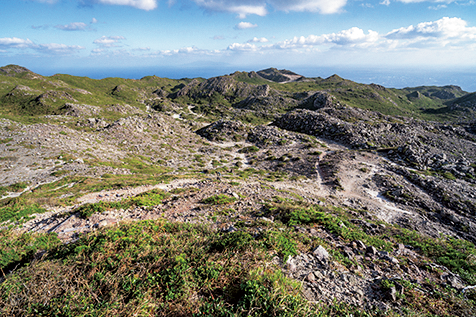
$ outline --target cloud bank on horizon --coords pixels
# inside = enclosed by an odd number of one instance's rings
[[[0,4],[0,12],[9,12],[0,22],[0,64],[17,63],[32,67],[51,61],[51,65],[76,65],[120,67],[144,65],[157,66],[175,63],[179,65],[212,63],[250,67],[257,65],[281,66],[308,65],[337,65],[391,67],[435,66],[454,67],[476,66],[476,17],[467,11],[475,5],[474,0],[459,1],[449,0],[221,0],[82,0],[73,1],[53,0],[22,0]]]

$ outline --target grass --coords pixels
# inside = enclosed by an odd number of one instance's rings
[[[61,245],[54,235],[15,234],[10,231],[0,231],[0,263],[4,269],[15,265],[16,269],[0,284],[0,310],[3,315],[42,316],[217,316],[379,316],[429,316],[430,312],[439,316],[449,316],[448,309],[462,301],[450,294],[433,295],[429,297],[415,291],[412,283],[402,280],[397,282],[405,286],[405,294],[399,299],[406,303],[398,313],[392,311],[382,312],[377,309],[369,311],[337,302],[329,306],[322,304],[312,305],[301,296],[301,284],[286,277],[279,268],[270,262],[277,253],[285,260],[287,256],[297,254],[301,239],[294,232],[270,229],[258,236],[253,236],[246,228],[229,233],[220,233],[202,225],[167,222],[163,220],[123,223],[113,228],[106,228],[81,237],[76,243]],[[46,252],[40,259],[32,260],[34,254],[42,250]],[[390,287],[396,282],[386,281],[382,287]],[[432,304],[428,308],[424,303]]]
[[[365,312],[359,308],[340,303],[331,306],[310,304],[301,296],[301,284],[286,277],[281,270],[270,262],[275,253],[296,255],[294,239],[286,233],[273,231],[255,238],[244,230],[226,234],[211,230],[201,225],[173,223],[159,220],[124,223],[117,227],[101,230],[81,237],[77,242],[66,245],[59,245],[53,236],[24,236],[17,239],[19,247],[23,248],[33,240],[38,241],[35,247],[26,251],[24,259],[30,259],[32,254],[40,249],[46,251],[42,258],[17,268],[0,285],[0,310],[5,315],[40,316],[151,316],[321,316],[384,316],[381,311]],[[1,257],[10,263],[16,263],[20,260]],[[389,310],[385,316],[398,316]]]
[[[10,229],[0,230],[0,269],[3,277],[9,268],[13,268],[13,266],[20,265],[30,262],[38,251],[54,248],[60,245],[60,241],[56,236],[56,234],[48,233],[50,234],[19,233],[15,232]]]
[[[201,201],[201,202],[205,204],[218,205],[225,205],[234,203],[237,199],[233,196],[229,196],[224,194],[218,194],[206,198]]]
[[[101,213],[107,210],[118,209],[127,209],[134,206],[141,207],[151,207],[156,206],[161,204],[164,199],[170,197],[171,194],[159,189],[154,189],[149,191],[139,194],[133,197],[127,198],[117,202],[107,202],[103,201],[96,203],[91,203],[85,204],[74,210],[74,212],[78,212],[81,217],[86,219],[90,217],[96,213]]]
[[[163,316],[305,316],[310,310],[299,293],[299,285],[289,280],[278,270],[261,266],[269,251],[251,237],[237,234],[227,241],[227,248],[220,249],[215,246],[223,240],[222,234],[208,230],[203,226],[167,223],[163,221],[144,221],[121,225],[117,228],[99,232],[83,237],[75,244],[49,248],[49,256],[17,271],[0,284],[0,307],[5,315],[37,316],[41,315],[62,316],[146,315]],[[237,247],[244,252],[235,252]],[[50,292],[42,292],[46,287]]]

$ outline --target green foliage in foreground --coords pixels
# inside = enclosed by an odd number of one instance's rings
[[[278,270],[263,265],[272,253],[273,242],[265,240],[261,241],[241,233],[231,233],[225,248],[217,248],[223,238],[222,234],[197,225],[175,224],[158,221],[144,221],[121,225],[116,228],[93,233],[80,239],[77,243],[51,248],[48,256],[11,274],[0,286],[0,310],[6,315],[41,316],[105,316],[110,315],[201,316],[304,316],[312,312],[299,293],[299,285],[290,281]],[[51,290],[47,294],[44,289]]]
[[[61,246],[55,235],[44,235],[16,234],[11,231],[0,231],[0,263],[11,270],[13,264],[16,268],[0,285],[0,314],[7,316],[232,316],[357,316],[365,317],[380,316],[402,316],[391,311],[365,311],[339,302],[329,306],[309,304],[301,295],[300,284],[285,277],[280,268],[271,263],[271,259],[277,254],[285,258],[289,255],[297,254],[297,236],[286,230],[268,230],[257,236],[253,236],[245,229],[228,233],[221,233],[200,225],[167,222],[161,220],[125,223],[113,228],[106,228],[81,237],[77,242]],[[27,264],[38,250],[46,250],[44,257]],[[431,316],[406,309],[403,316]],[[14,258],[14,250],[21,250],[20,257]]]

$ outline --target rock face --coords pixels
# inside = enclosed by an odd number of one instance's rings
[[[238,141],[246,139],[247,133],[249,128],[242,123],[235,121],[228,121],[220,120],[198,130],[197,134],[211,141],[228,141],[232,140],[234,141]]]

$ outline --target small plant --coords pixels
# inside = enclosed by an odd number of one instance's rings
[[[444,172],[442,176],[447,179],[450,180],[456,180],[456,178],[451,172],[447,171],[448,172]]]
[[[238,152],[248,154],[250,153],[254,153],[259,151],[259,148],[255,146],[250,146],[243,148]]]
[[[79,212],[80,216],[85,219],[90,218],[93,214],[97,213],[101,213],[105,211],[106,211],[106,209],[104,205],[100,203],[89,203],[79,207],[76,211]]]
[[[206,204],[217,205],[223,205],[235,203],[236,199],[234,196],[229,196],[224,194],[219,194],[215,195],[204,199],[203,198],[201,202]]]

